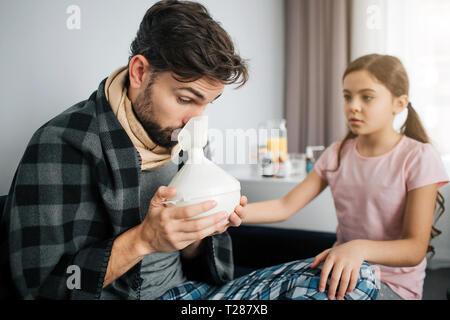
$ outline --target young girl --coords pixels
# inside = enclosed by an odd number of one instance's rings
[[[343,76],[344,113],[348,122],[349,132],[343,140],[333,144],[324,152],[307,178],[284,197],[276,200],[240,206],[235,210],[244,223],[268,223],[286,220],[306,205],[330,185],[338,220],[337,241],[333,247],[317,255],[310,268],[316,268],[323,262],[318,289],[324,292],[329,275],[328,297],[341,299],[355,288],[360,268],[364,261],[371,263],[374,270],[379,270],[381,285],[378,299],[421,299],[426,263],[426,254],[429,248],[430,232],[437,232],[432,225],[436,202],[440,209],[439,216],[443,211],[443,199],[437,190],[449,181],[438,154],[431,145],[417,114],[408,100],[409,82],[406,72],[400,60],[394,57],[373,54],[361,57],[349,65]],[[408,116],[400,134],[393,127],[394,117],[406,108],[408,109]]]

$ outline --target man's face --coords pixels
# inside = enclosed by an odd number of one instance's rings
[[[133,109],[138,119],[148,134],[151,140],[158,145],[167,148],[171,148],[177,143],[176,138],[178,131],[193,117],[201,115],[204,111],[207,105],[217,99],[222,93],[224,89],[224,84],[220,81],[207,78],[202,78],[192,82],[180,82],[173,77],[173,73],[169,72],[161,72],[154,79],[150,79],[144,89],[137,96],[133,104]]]

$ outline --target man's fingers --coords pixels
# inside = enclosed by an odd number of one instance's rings
[[[185,233],[184,232],[182,236],[184,240],[189,241],[195,241],[203,239],[216,233],[223,228],[223,226],[221,227],[216,224],[215,224],[211,226],[201,230],[202,231]]]
[[[177,191],[177,189],[172,187],[160,186],[157,191],[153,197],[151,201],[151,206],[155,207],[162,206],[164,206],[160,203],[163,202],[172,197],[176,195]]]
[[[217,201],[211,200],[188,206],[180,207],[173,208],[172,213],[172,218],[177,219],[187,219],[192,218],[200,214],[208,211],[215,207],[217,205]]]
[[[234,211],[235,215],[236,213],[238,217],[242,219],[243,218],[243,214],[244,208],[240,205],[239,205],[235,207]]]
[[[242,221],[240,216],[234,212],[232,212],[229,217],[229,221],[231,226],[236,227],[241,225]]]
[[[243,207],[247,205],[248,201],[247,197],[245,196],[241,196],[240,203],[241,206]]]
[[[222,229],[224,225],[228,223],[227,217],[228,215],[226,211],[222,211],[209,216],[193,220],[185,221],[179,221],[179,227],[181,232],[198,232],[210,227],[215,226],[218,231],[220,226]]]

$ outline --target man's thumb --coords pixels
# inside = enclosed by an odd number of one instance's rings
[[[159,187],[157,191],[153,197],[151,201],[151,205],[154,206],[163,206],[162,202],[164,202],[175,195],[176,195],[177,191],[176,188],[170,187],[162,186],[160,187]]]

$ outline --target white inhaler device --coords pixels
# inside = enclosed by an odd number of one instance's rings
[[[234,210],[236,206],[240,204],[241,190],[240,182],[214,163],[205,157],[203,149],[206,146],[208,137],[208,116],[200,116],[192,118],[179,133],[178,140],[182,150],[188,154],[188,159],[182,168],[174,177],[168,187],[173,187],[177,189],[177,194],[171,198],[166,203],[179,207],[191,205],[210,200],[215,200],[218,205],[208,211],[191,218],[196,219],[210,215],[218,212],[225,211],[230,215]]]

